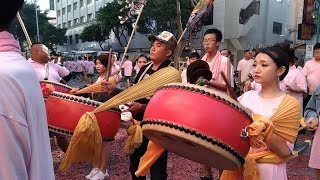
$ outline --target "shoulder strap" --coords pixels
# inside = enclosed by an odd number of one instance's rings
[[[44,80],[48,80],[49,74],[49,65],[50,64],[46,63],[45,68],[45,76]]]

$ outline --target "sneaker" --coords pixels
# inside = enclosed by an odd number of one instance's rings
[[[93,168],[90,173],[86,176],[85,177],[86,179],[90,179],[99,172],[99,169],[97,168]]]
[[[103,180],[108,177],[109,177],[109,175],[107,171],[105,172],[107,173],[104,173],[100,170],[99,169],[98,173],[97,173],[89,180]]]

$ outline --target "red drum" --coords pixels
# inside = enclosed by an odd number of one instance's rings
[[[40,81],[40,84],[44,98],[48,98],[48,96],[49,96],[51,92],[55,91],[64,93],[68,93],[70,92],[72,88],[68,86],[63,84],[50,81],[42,80],[44,81]]]
[[[57,92],[52,92],[49,96],[45,103],[46,105],[47,114],[49,129],[50,131],[62,134],[71,136],[79,121],[82,115],[86,113],[86,112],[90,112],[97,108],[102,103],[85,98],[63,93]],[[114,109],[109,109],[111,110],[101,112],[96,114],[96,116],[100,129],[103,140],[113,140],[120,127],[120,110]]]
[[[210,89],[194,85],[177,83],[165,85],[158,90],[151,99],[147,107],[144,115],[144,119],[141,124],[143,133],[147,138],[163,147],[165,149],[193,161],[215,168],[232,170],[239,169],[244,163],[245,159],[250,147],[249,139],[247,138],[245,128],[251,124],[252,120],[250,116],[241,105],[234,100],[223,94]]]

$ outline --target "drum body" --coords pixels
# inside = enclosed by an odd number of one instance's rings
[[[51,92],[55,91],[64,93],[68,93],[70,92],[72,88],[68,86],[63,84],[50,81],[42,80],[44,81],[40,81],[40,85],[43,95],[44,98],[47,99]]]
[[[188,85],[187,84],[169,84],[160,88],[151,99],[146,109],[142,123],[143,134],[149,139],[160,145],[167,150],[193,161],[216,168],[234,170],[239,168],[244,164],[244,160],[249,150],[250,146],[249,139],[241,136],[245,129],[252,121],[249,115],[240,104],[223,94],[210,89],[194,85]]]
[[[56,92],[52,92],[47,99],[45,103],[46,107],[48,122],[49,129],[50,131],[66,135],[72,135],[82,115],[87,112],[91,112],[102,104],[96,101],[76,96],[63,93]],[[113,140],[120,127],[120,110],[110,109],[111,110],[101,112],[95,114],[97,119],[103,140]]]

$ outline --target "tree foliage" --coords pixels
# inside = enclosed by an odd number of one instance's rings
[[[124,47],[128,43],[127,34],[128,33],[132,32],[132,28],[131,23],[127,22],[123,24],[120,24],[120,21],[118,17],[121,16],[125,15],[127,12],[121,10],[125,4],[121,5],[118,2],[118,0],[114,0],[113,2],[107,3],[105,7],[101,8],[97,13],[97,21],[101,24],[102,28],[106,30],[107,31],[112,31],[115,35],[116,38],[121,46]]]
[[[176,20],[177,10],[177,2],[172,0],[149,0],[146,5],[143,11],[139,22],[138,23],[138,27],[137,32],[144,34],[155,34],[165,30],[173,33],[178,35],[178,29]],[[184,28],[193,8],[191,2],[183,0],[180,1],[181,13],[181,20]]]
[[[83,32],[81,33],[80,37],[84,42],[88,41],[89,42],[95,41],[99,43],[100,48],[103,50],[102,44],[106,41],[105,40],[109,38],[110,30],[108,29],[104,29],[101,25],[97,23],[98,24],[93,24],[84,28]]]
[[[66,29],[63,29],[57,28],[48,22],[49,18],[48,16],[47,18],[47,12],[40,12],[38,7],[38,12],[39,31],[40,35],[42,38],[42,44],[43,42],[48,48],[53,49],[55,45],[61,45],[66,42],[66,36],[65,38]],[[29,35],[32,42],[35,42],[37,31],[36,26],[35,5],[36,4],[32,4],[26,3],[20,12],[21,17],[24,23]],[[15,19],[12,24],[10,30],[10,32],[14,34],[15,36],[19,41],[21,45],[26,44],[26,39],[21,27],[17,19]],[[24,48],[26,47],[21,47]]]

